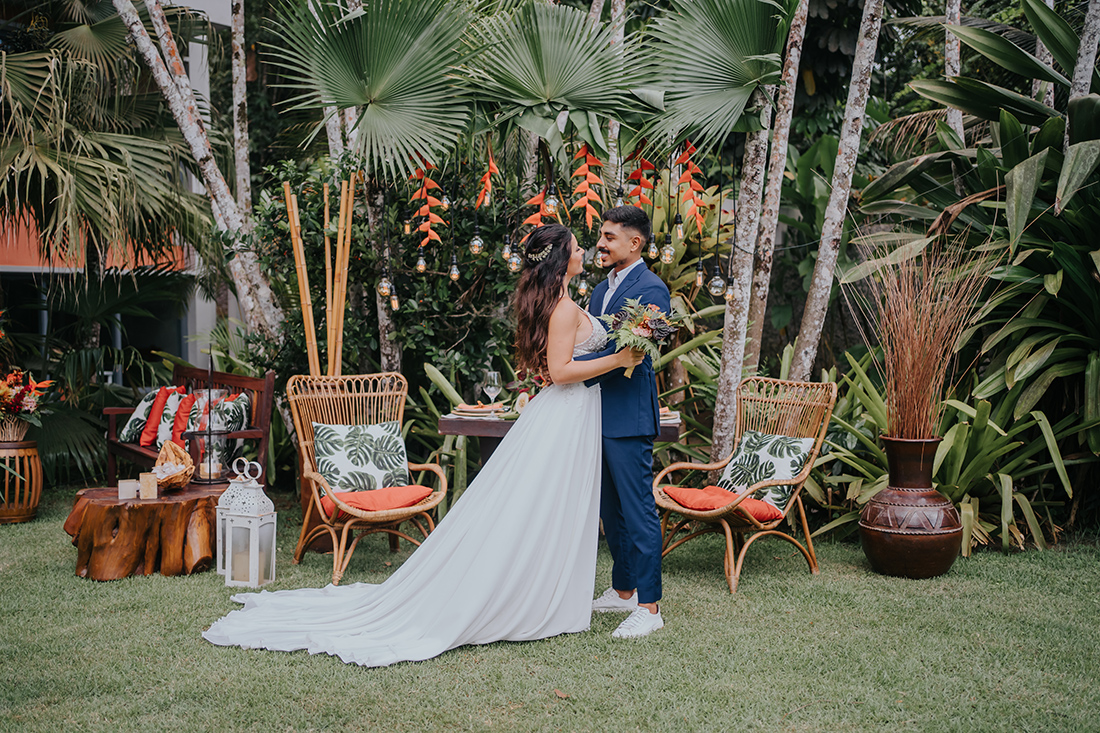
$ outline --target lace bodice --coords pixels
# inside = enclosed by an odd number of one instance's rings
[[[608,340],[607,332],[599,318],[593,315],[589,311],[581,309],[589,319],[592,325],[592,332],[590,336],[582,342],[574,346],[573,355],[575,357],[592,353],[604,348]]]

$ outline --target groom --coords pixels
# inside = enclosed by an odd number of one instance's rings
[[[648,356],[627,379],[622,368],[585,382],[589,386],[599,383],[602,389],[602,431],[603,459],[600,515],[613,561],[612,586],[593,602],[594,612],[630,612],[630,616],[611,634],[616,638],[638,638],[664,627],[658,604],[661,597],[661,530],[652,490],[652,454],[654,438],[659,434],[659,408],[654,369]],[[614,314],[623,309],[628,299],[637,299],[644,305],[654,304],[667,314],[670,308],[670,293],[661,279],[649,270],[642,259],[642,248],[647,244],[652,227],[646,214],[636,206],[618,206],[605,211],[597,248],[600,266],[612,269],[607,279],[595,287],[589,308],[594,315]],[[604,350],[581,358],[595,358],[617,352],[618,346],[612,340]]]

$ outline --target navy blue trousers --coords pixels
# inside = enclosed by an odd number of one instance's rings
[[[653,437],[610,438],[604,435],[601,498],[600,512],[605,534],[613,560],[612,588],[625,591],[637,588],[639,603],[655,603],[662,597],[661,568],[662,541],[659,518],[652,492],[653,467],[652,462]]]

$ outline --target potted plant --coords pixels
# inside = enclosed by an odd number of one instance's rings
[[[985,254],[969,252],[935,237],[874,258],[859,268],[864,273],[875,273],[861,292],[846,286],[845,292],[851,306],[864,314],[869,327],[855,315],[869,347],[877,340],[883,352],[884,391],[887,411],[887,434],[882,436],[889,469],[889,483],[864,506],[859,523],[862,547],[873,569],[883,574],[915,578],[935,577],[948,571],[959,553],[963,531],[956,506],[933,487],[932,476],[936,449],[943,438],[937,434],[944,390],[952,359],[987,278],[989,259]]]
[[[36,442],[24,440],[29,424],[40,426],[40,399],[53,381],[36,382],[19,368],[15,368],[0,381],[0,468],[5,469],[0,474],[0,524],[29,521],[35,517],[42,489],[42,469]]]

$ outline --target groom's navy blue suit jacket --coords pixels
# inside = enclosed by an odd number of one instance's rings
[[[648,436],[655,437],[659,432],[659,406],[657,389],[651,360],[648,356],[635,369],[631,378],[626,378],[624,369],[620,368],[585,382],[589,386],[600,383],[602,391],[602,432],[605,437],[616,438]],[[664,282],[643,263],[629,272],[614,293],[605,311],[601,308],[609,285],[606,279],[594,288],[589,308],[590,312],[597,316],[616,313],[622,309],[628,299],[636,299],[645,305],[654,304],[667,314],[670,310],[670,293]],[[584,360],[610,355],[619,349],[612,339],[604,350],[577,358]]]

